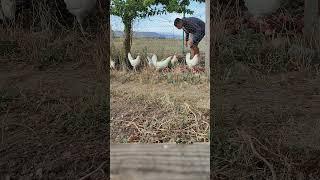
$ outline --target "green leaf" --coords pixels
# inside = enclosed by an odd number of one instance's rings
[[[111,0],[110,9],[111,14],[120,17],[126,28],[131,27],[134,20],[145,18],[151,16],[164,14],[169,13],[181,13],[185,12],[187,14],[193,14],[192,10],[188,9],[191,0]],[[205,0],[194,0],[192,1],[201,2],[205,2]],[[162,7],[157,7],[158,5],[162,5]]]

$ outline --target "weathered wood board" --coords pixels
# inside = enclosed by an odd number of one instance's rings
[[[209,143],[203,143],[199,144],[190,144],[186,145],[180,144],[112,144],[110,151],[110,168],[111,180],[209,180],[210,174],[210,152]]]

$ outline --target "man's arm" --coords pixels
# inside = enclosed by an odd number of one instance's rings
[[[186,48],[187,46],[188,48],[189,35],[189,33],[188,32],[184,32],[186,33],[186,38],[184,43]]]
[[[189,33],[188,32],[184,32],[186,33],[186,41],[190,40],[189,39]]]
[[[184,31],[186,34],[186,39],[184,40],[188,41],[189,39],[189,32],[187,32],[187,31],[184,27]],[[188,21],[186,17],[182,18],[183,23],[184,22],[187,22]]]

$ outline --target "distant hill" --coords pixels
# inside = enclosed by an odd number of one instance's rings
[[[133,35],[134,38],[150,38],[167,39],[181,39],[182,37],[180,36],[168,33],[164,33],[150,32],[134,32]],[[115,37],[123,37],[124,33],[125,32],[119,31],[112,31]]]

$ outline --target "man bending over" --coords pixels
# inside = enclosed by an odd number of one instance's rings
[[[188,40],[190,45],[191,53],[192,57],[197,54],[199,54],[199,50],[198,45],[205,35],[205,23],[201,20],[197,18],[193,17],[188,17],[186,18],[181,18],[183,19],[177,18],[176,18],[174,22],[174,26],[179,29],[183,29],[185,31],[186,35],[185,42],[185,46],[187,47]],[[191,34],[191,39],[189,42],[189,34]]]

